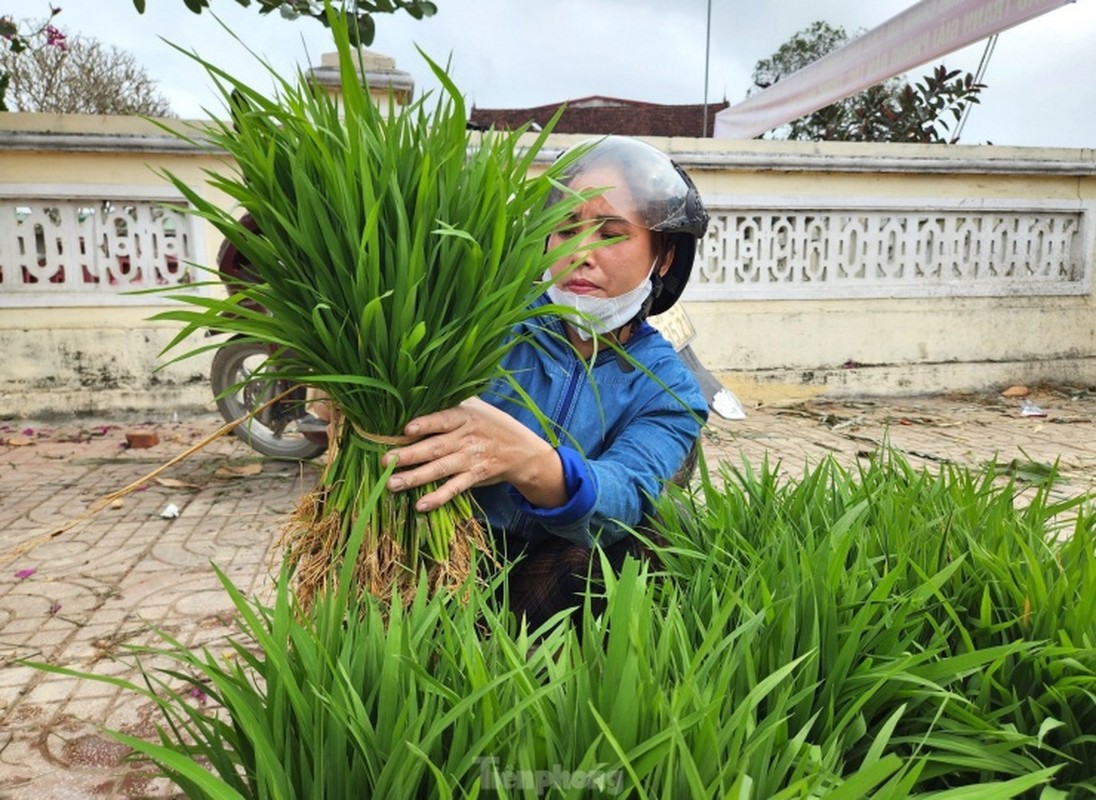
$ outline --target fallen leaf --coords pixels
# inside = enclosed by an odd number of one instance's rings
[[[31,445],[33,443],[31,439],[24,436],[14,436],[4,441],[4,443],[10,446],[15,446],[15,447]]]
[[[249,463],[240,465],[225,465],[218,468],[214,473],[214,477],[225,478],[247,477],[257,475],[262,473],[262,465],[259,463]]]
[[[115,509],[120,509],[124,507],[124,501],[120,498],[115,498],[110,504],[110,508]]]
[[[170,478],[158,478],[155,479],[157,484],[169,488],[187,489],[198,490],[201,488],[199,485],[181,480]]]

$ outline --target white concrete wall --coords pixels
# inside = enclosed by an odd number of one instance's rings
[[[1091,297],[1054,297],[1046,298],[941,298],[883,302],[868,300],[703,302],[685,304],[698,332],[694,347],[701,361],[716,370],[722,381],[743,398],[757,399],[819,395],[840,396],[985,391],[1017,383],[1096,385],[1096,320]]]
[[[1092,291],[1096,205],[1096,153],[1086,150],[746,142],[677,139],[652,141],[670,151],[692,173],[714,214],[733,214],[756,207],[770,211],[845,206],[910,209],[943,207],[1066,213],[1079,228],[1072,260],[1078,279],[1066,285],[1032,284],[1001,293],[992,287],[973,295],[963,283],[924,287],[891,282],[847,289],[828,284],[743,288],[732,283],[689,287],[686,306],[698,331],[694,347],[701,359],[744,399],[800,396],[804,394],[849,395],[983,390],[1023,381],[1096,385],[1096,330]],[[44,285],[36,297],[17,296],[0,285],[0,416],[25,416],[53,412],[107,412],[129,408],[167,415],[172,408],[212,407],[206,376],[209,354],[168,366],[158,352],[174,333],[173,324],[148,320],[165,306],[158,302],[72,295]],[[155,171],[166,168],[204,188],[202,169],[215,165],[215,158],[185,146],[144,121],[119,118],[0,114],[0,198],[97,197],[107,192],[163,193],[165,182]],[[206,263],[213,263],[220,243],[215,231],[199,226],[195,245]],[[555,137],[546,158],[577,138]],[[196,336],[187,345],[198,348],[209,341]]]

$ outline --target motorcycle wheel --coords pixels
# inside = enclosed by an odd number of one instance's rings
[[[212,362],[211,381],[218,409],[227,423],[241,418],[287,387],[261,379],[261,373],[270,351],[260,343],[231,340],[217,350]],[[306,415],[304,403],[305,388],[299,386],[299,390],[236,427],[233,433],[257,451],[273,458],[287,460],[309,460],[325,452],[327,444],[326,434],[306,433],[297,430],[296,421]]]

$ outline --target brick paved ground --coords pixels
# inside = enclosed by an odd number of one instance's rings
[[[881,398],[870,400],[776,404],[750,410],[745,420],[708,426],[706,454],[735,464],[745,458],[756,464],[767,455],[771,463],[779,458],[786,474],[799,475],[803,463],[816,463],[828,454],[849,465],[886,445],[897,450],[916,466],[950,463],[976,468],[994,459],[1001,468],[1011,464],[1021,468],[1029,461],[1045,465],[1057,463],[1063,479],[1057,491],[1074,495],[1096,489],[1096,390],[1059,388],[1036,390],[1023,400],[991,395],[942,396],[902,399]],[[1026,416],[1022,404],[1026,402],[1047,416]]]
[[[153,425],[161,442],[150,449],[125,449],[125,434],[142,420],[0,421],[0,799],[170,797],[171,788],[146,778],[135,766],[122,761],[125,750],[100,732],[104,727],[150,736],[157,720],[150,702],[109,685],[42,672],[20,664],[19,659],[39,660],[97,674],[133,677],[130,662],[114,660],[129,645],[159,643],[154,629],[162,628],[189,646],[221,648],[232,629],[231,605],[210,567],[216,563],[245,591],[261,593],[268,588],[272,544],[296,497],[315,479],[318,467],[262,460],[236,439],[223,438],[90,519],[51,539],[47,534],[79,515],[97,498],[133,482],[218,427],[219,420],[212,415]],[[916,464],[958,463],[977,467],[988,460],[1058,462],[1067,480],[1060,491],[1076,494],[1096,489],[1096,394],[1074,389],[1041,392],[1030,398],[1046,411],[1047,417],[1022,417],[1020,401],[989,397],[949,397],[748,407],[745,421],[711,423],[704,438],[708,461],[777,460],[791,476],[830,455],[849,465],[887,441]],[[161,516],[174,503],[179,517]]]

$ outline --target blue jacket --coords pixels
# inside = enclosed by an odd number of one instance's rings
[[[583,545],[609,545],[628,534],[622,525],[635,526],[651,509],[651,501],[682,464],[707,418],[707,405],[695,378],[661,334],[646,322],[638,328],[623,348],[639,366],[624,363],[612,349],[599,350],[592,366],[578,357],[567,341],[561,320],[546,316],[524,322],[514,333],[525,340],[511,350],[502,364],[555,428],[570,501],[559,509],[532,506],[508,483],[476,488],[472,493],[492,532],[534,541],[553,534]],[[507,379],[497,379],[481,398],[506,411],[546,439],[543,424],[523,404]]]

